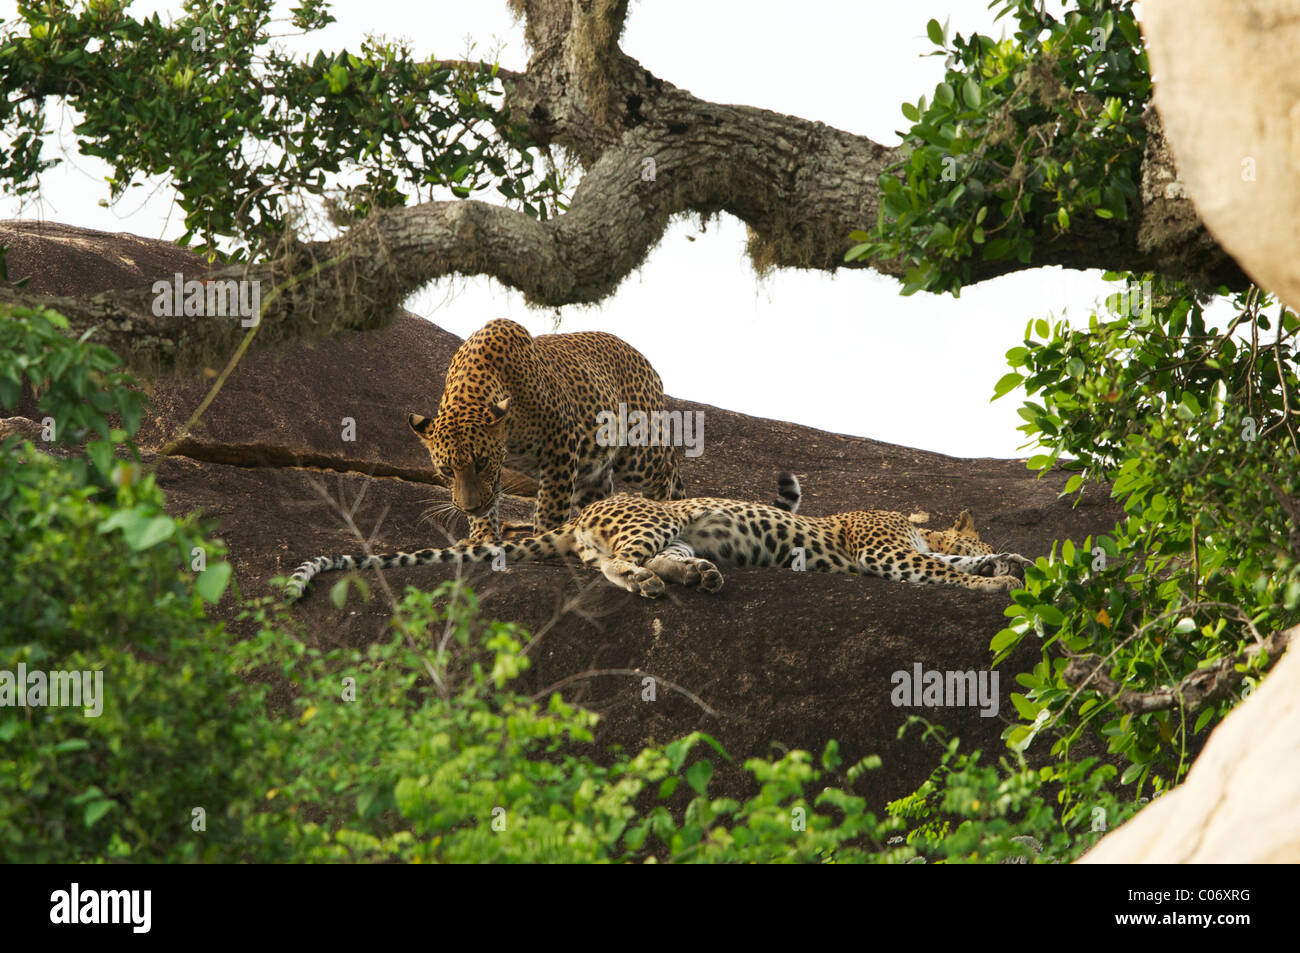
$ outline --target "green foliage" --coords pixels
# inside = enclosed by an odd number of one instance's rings
[[[0,318],[0,406],[16,408],[25,384],[39,396],[38,407],[49,442],[77,446],[93,436],[86,452],[101,480],[107,480],[113,471],[115,450],[126,445],[139,426],[144,406],[140,394],[132,389],[133,379],[118,369],[120,362],[110,350],[89,341],[89,333],[76,340],[67,337],[68,321],[61,315],[51,310],[16,307]],[[123,427],[111,427],[107,416],[117,412]],[[84,471],[87,463],[79,459],[72,465]]]
[[[1295,337],[1300,321],[1283,309],[1272,321],[1264,312],[1269,300],[1255,288],[1231,301],[1234,316],[1221,327],[1208,315],[1208,298],[1157,276],[1110,275],[1127,285],[1083,330],[1042,319],[1030,323],[1024,344],[1007,352],[1011,369],[994,384],[995,399],[1025,386],[1022,430],[1036,443],[1029,469],[1066,468],[1068,496],[1094,481],[1109,482],[1127,515],[1111,532],[1056,543],[1031,571],[991,646],[999,663],[1031,635],[1041,641],[1042,659],[1011,697],[1021,720],[1004,734],[1017,753],[1048,732],[1066,800],[1078,796],[1081,779],[1069,774],[1071,750],[1084,732],[1095,728],[1124,766],[1121,782],[1162,791],[1182,777],[1208,728],[1234,705],[1274,660],[1256,649],[1261,639],[1300,620],[1300,480]],[[903,291],[958,291],[988,262],[1011,258],[1028,264],[1047,242],[1087,242],[1103,223],[1127,220],[1134,207],[1145,135],[1142,116],[1151,95],[1149,67],[1129,0],[1076,0],[1059,20],[1029,0],[994,0],[1000,16],[1012,14],[1017,28],[1008,40],[954,36],[934,20],[926,30],[949,66],[931,102],[905,103],[904,160],[881,177],[881,218],[874,233],[857,232],[846,260],[901,260],[907,264]],[[1199,669],[1226,666],[1237,674],[1216,687],[1200,707],[1176,702],[1141,710],[1117,705],[1114,689],[1078,675],[1096,670],[1131,692],[1173,692]]]
[[[0,671],[102,672],[101,714],[90,718],[81,707],[4,708],[0,723],[0,858],[7,862],[79,862],[89,860],[170,861],[214,859],[220,852],[207,845],[235,840],[259,749],[256,692],[241,683],[223,659],[223,632],[204,617],[202,600],[178,558],[188,542],[200,539],[191,521],[174,521],[161,510],[162,497],[150,480],[123,492],[123,502],[166,523],[169,537],[134,548],[104,526],[120,509],[77,479],[72,469],[32,447],[6,444],[0,458],[0,565],[7,586],[0,607]],[[184,837],[194,807],[207,808],[209,841]],[[221,549],[208,543],[213,573]]]
[[[109,193],[115,201],[143,175],[168,175],[177,189],[187,228],[183,244],[196,237],[214,254],[220,237],[238,236],[247,251],[273,244],[283,232],[297,195],[322,195],[349,186],[334,208],[341,220],[363,217],[375,208],[400,206],[419,194],[465,196],[492,187],[530,214],[544,219],[560,207],[559,181],[534,174],[534,159],[517,124],[493,102],[500,96],[495,65],[453,67],[413,59],[407,47],[375,39],[365,40],[359,52],[320,53],[303,61],[288,56],[273,43],[285,26],[272,21],[273,0],[234,0],[221,4],[187,0],[183,15],[166,24],[156,14],[140,21],[127,15],[123,0],[68,2],[20,2],[17,17],[0,36],[0,127],[15,143],[7,156],[0,155],[0,181],[20,195],[39,190],[39,172],[57,162],[40,158],[46,96],[59,97],[84,117],[75,130],[85,154],[99,156],[113,167]],[[291,27],[308,34],[334,21],[323,1],[311,0],[295,9]]]
[[[931,776],[914,794],[891,803],[887,813],[906,822],[910,828],[895,858],[913,863],[929,860],[953,863],[1068,863],[1077,858],[1107,831],[1133,815],[1137,804],[1121,804],[1109,788],[1117,769],[1092,759],[1031,770],[1017,751],[1013,762],[1001,757],[997,766],[980,764],[980,753],[960,754],[957,739],[945,741],[942,730],[915,717],[900,729],[900,737],[914,721],[926,725],[924,738],[935,738],[943,744],[942,760]]]
[[[472,591],[448,581],[431,593],[408,589],[394,616],[394,636],[386,643],[322,654],[287,635],[266,600],[247,611],[259,625],[259,635],[232,648],[232,661],[250,674],[275,670],[295,683],[297,717],[283,720],[283,749],[267,776],[267,810],[250,822],[248,847],[258,857],[322,861],[489,862],[580,862],[665,861],[678,863],[865,862],[1071,860],[1127,813],[1103,788],[1115,770],[1080,763],[1062,771],[983,767],[948,743],[939,771],[915,795],[890,807],[891,816],[879,821],[860,797],[826,783],[842,765],[833,741],[816,764],[807,752],[793,751],[774,761],[753,758],[745,763],[759,793],[744,802],[708,795],[713,763],[697,754],[703,746],[727,757],[715,740],[700,732],[602,765],[572,751],[572,742],[591,742],[595,717],[552,694],[545,704],[513,692],[510,681],[527,668],[526,634],[513,625],[481,621]],[[874,756],[846,769],[849,784],[881,763]],[[1058,811],[1055,790],[1065,780],[1075,787],[1075,799]],[[1036,856],[1018,836],[1039,840],[1047,846]],[[670,809],[667,803],[679,792],[691,792],[685,805]],[[294,822],[294,818],[330,818],[332,823]]]
[[[319,653],[285,634],[264,602],[248,610],[260,633],[234,648],[233,661],[249,672],[277,670],[295,682],[299,714],[266,794],[271,809],[254,825],[266,850],[285,838],[280,828],[287,816],[329,817],[332,825],[299,824],[289,840],[296,859],[431,862],[589,862],[631,860],[819,860],[830,849],[875,828],[858,798],[853,816],[839,825],[812,813],[806,833],[790,821],[797,807],[807,810],[802,787],[819,776],[801,751],[775,762],[752,761],[747,766],[763,784],[760,795],[745,804],[706,796],[713,766],[695,755],[701,745],[724,751],[702,732],[601,765],[573,751],[572,742],[591,742],[595,716],[552,694],[544,704],[514,691],[509,683],[530,665],[524,650],[527,636],[514,625],[481,621],[473,591],[448,581],[430,593],[409,589],[394,613],[394,637],[367,649]],[[678,818],[662,804],[642,810],[646,792],[666,801],[679,789],[695,793]]]
[[[1174,686],[1199,668],[1231,659],[1250,687],[1273,659],[1245,654],[1262,637],[1300,622],[1299,445],[1293,423],[1297,403],[1296,336],[1300,320],[1283,308],[1273,320],[1264,313],[1271,301],[1256,288],[1233,298],[1231,319],[1221,329],[1187,287],[1150,277],[1132,276],[1106,310],[1091,315],[1086,330],[1040,320],[1027,329],[1025,344],[1007,353],[1014,372],[997,385],[1003,394],[1022,381],[1031,397],[1020,411],[1024,430],[1045,451],[1030,458],[1030,469],[1046,469],[1060,458],[1074,473],[1065,489],[1071,494],[1088,481],[1110,481],[1127,514],[1110,534],[1063,543],[1028,572],[1027,585],[1006,613],[1014,620],[991,643],[1002,659],[1031,633],[1042,641],[1043,661],[1018,679],[1027,691],[1016,699],[1024,722],[1007,732],[1012,745],[1029,743],[1048,717],[1063,728],[1052,749],[1063,755],[1090,722],[1128,763],[1123,782],[1154,781],[1159,791],[1185,773],[1194,735],[1201,734],[1240,699],[1240,693],[1220,693],[1202,710],[1121,711],[1095,686],[1073,685],[1064,675],[1071,656],[1088,655],[1127,690],[1148,691]]]
[[[220,544],[207,539],[193,518],[177,520],[168,515],[152,475],[139,476],[138,464],[114,458],[114,449],[133,451],[125,431],[109,427],[104,414],[117,410],[131,432],[139,424],[140,400],[110,351],[60,334],[67,322],[55,312],[14,309],[0,319],[0,403],[9,408],[17,402],[24,378],[36,391],[60,441],[69,445],[96,433],[84,456],[62,459],[11,436],[0,446],[0,576],[7,580],[0,608],[0,670],[102,672],[101,713],[89,718],[80,707],[5,708],[0,724],[0,858],[6,861],[199,860],[213,856],[200,840],[178,842],[192,807],[223,805],[208,830],[231,839],[247,803],[247,752],[256,746],[256,700],[221,658],[221,630],[204,616],[204,601],[217,601],[231,576]],[[198,549],[207,565],[196,581],[187,571]]]
[[[11,408],[17,405],[24,382],[41,395],[38,408],[54,415],[59,442],[77,443],[86,438],[88,430],[94,429],[101,439],[109,440],[108,414],[120,412],[127,436],[137,431],[142,413],[141,397],[130,389],[133,379],[116,369],[120,362],[110,350],[89,341],[90,334],[74,341],[67,337],[68,321],[52,310],[15,307],[8,312],[10,319],[0,323],[0,402]]]
[[[900,260],[907,263],[903,291],[960,292],[978,262],[1011,259],[1031,263],[1036,249],[1090,218],[1126,220],[1136,198],[1145,133],[1142,116],[1150,95],[1149,68],[1130,0],[1077,0],[1061,21],[1048,14],[1036,0],[993,0],[1000,16],[1014,15],[1015,35],[1001,42],[979,34],[949,39],[937,21],[929,21],[928,34],[949,66],[932,99],[903,104],[902,112],[913,125],[902,134],[904,158],[880,178],[880,218],[874,233],[855,232],[846,260]]]
[[[7,479],[0,486],[0,501],[31,509],[27,521],[9,520],[11,546],[0,560],[9,560],[9,578],[22,583],[12,595],[10,623],[53,634],[70,623],[67,613],[85,608],[71,591],[53,599],[46,587],[79,580],[50,576],[44,567],[51,562],[105,562],[104,572],[92,575],[111,589],[116,572],[129,579],[130,568],[112,556],[120,538],[131,552],[177,570],[191,565],[202,553],[198,592],[208,602],[218,601],[230,576],[230,566],[219,559],[221,546],[206,540],[194,520],[175,521],[163,510],[163,498],[151,474],[143,472],[138,452],[130,440],[139,427],[145,401],[110,349],[91,343],[91,331],[75,339],[66,335],[67,319],[52,310],[11,307],[0,314],[0,407],[16,409],[25,384],[35,394],[43,432],[52,448],[84,445],[84,455],[72,456],[53,469],[33,445],[12,437],[3,442]],[[176,583],[176,571],[154,572],[134,589],[145,599],[140,608]],[[76,529],[66,533],[60,521],[65,506],[77,511],[76,526],[98,514],[95,538],[82,538]],[[116,414],[121,427],[112,426],[109,414]],[[86,619],[97,627],[107,619]],[[41,503],[47,497],[64,503]],[[104,604],[111,614],[116,603]]]

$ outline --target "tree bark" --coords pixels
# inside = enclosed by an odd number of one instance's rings
[[[1231,0],[1158,0],[1144,4],[1143,29],[1153,70],[1161,78],[1154,94],[1189,193],[1213,235],[1257,281],[1294,310],[1300,307],[1300,270],[1295,252],[1300,218],[1300,99],[1294,82],[1278,82],[1278,77],[1294,76],[1300,68],[1300,10],[1292,0],[1260,0],[1245,5]]]
[[[558,146],[574,154],[586,171],[565,214],[544,223],[512,210],[476,201],[433,202],[376,214],[333,241],[294,246],[270,262],[218,272],[210,277],[259,280],[267,306],[252,346],[375,328],[388,322],[403,299],[429,281],[447,275],[491,275],[540,307],[596,302],[610,295],[645,259],[676,214],[733,214],[750,228],[749,257],[759,272],[782,266],[834,270],[845,266],[850,231],[874,226],[878,210],[877,178],[898,157],[896,149],[822,124],[753,107],[707,103],[655,76],[619,48],[618,41],[627,12],[627,0],[508,0],[524,18],[531,57],[524,73],[502,73],[507,105],[541,147]],[[974,281],[1042,265],[1158,271],[1213,284],[1245,285],[1242,271],[1208,236],[1178,180],[1154,116],[1142,202],[1128,222],[1096,220],[1036,248],[1034,262],[996,261],[976,264]],[[75,332],[98,324],[99,339],[144,373],[209,364],[232,352],[246,332],[237,323],[154,317],[149,288],[101,294],[85,300],[41,299],[12,287],[0,287],[0,302],[51,305],[67,315]],[[886,274],[901,275],[903,263],[877,260],[868,265]]]

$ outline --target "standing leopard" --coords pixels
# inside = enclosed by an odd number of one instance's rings
[[[532,532],[539,534],[559,526],[592,501],[609,497],[614,477],[653,500],[677,500],[686,496],[671,446],[604,446],[598,440],[600,415],[626,410],[651,414],[663,410],[662,380],[642,354],[617,337],[600,331],[532,336],[516,322],[497,318],[469,337],[452,358],[436,420],[410,413],[407,422],[429,452],[434,469],[450,486],[453,506],[470,519],[469,543],[496,540],[501,534],[498,506],[502,468],[507,466],[539,480]]]
[[[297,568],[285,590],[286,598],[297,599],[318,572],[344,569],[387,568],[448,563],[533,561],[573,555],[601,571],[613,585],[654,598],[665,592],[665,579],[713,593],[724,583],[717,564],[740,566],[797,566],[812,571],[861,574],[920,583],[956,585],[983,592],[1009,591],[1020,587],[1023,568],[1031,561],[1015,553],[996,553],[978,537],[970,512],[963,511],[949,531],[921,530],[900,512],[854,511],[820,518],[797,514],[802,491],[794,474],[782,473],[779,479],[779,498],[774,505],[715,498],[656,501],[624,493],[591,503],[576,517],[554,531],[497,545],[465,545],[372,557],[337,556],[317,558]]]

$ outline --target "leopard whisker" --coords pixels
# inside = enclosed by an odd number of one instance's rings
[[[440,523],[444,517],[461,515],[460,510],[451,503],[446,501],[437,501],[423,511],[419,519],[420,523],[430,522],[435,523]]]

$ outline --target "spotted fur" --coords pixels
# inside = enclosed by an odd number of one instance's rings
[[[800,566],[808,571],[856,573],[919,583],[955,585],[984,592],[1009,591],[1019,587],[1027,559],[1014,553],[996,553],[978,538],[970,512],[963,511],[949,531],[921,530],[900,513],[885,511],[855,511],[824,517],[797,515],[801,489],[793,475],[782,473],[778,506],[709,497],[660,502],[624,493],[589,504],[580,515],[559,528],[534,537],[495,544],[464,545],[365,558],[349,556],[320,557],[297,568],[284,594],[291,599],[299,597],[316,574],[328,570],[490,562],[503,557],[506,563],[574,556],[600,570],[611,583],[650,598],[663,594],[666,580],[712,592],[724,585],[718,566]]]
[[[661,377],[638,351],[614,335],[596,331],[531,337],[518,323],[498,318],[467,338],[451,360],[436,420],[416,414],[408,414],[408,423],[429,452],[434,468],[452,488],[452,504],[470,519],[469,543],[497,540],[502,533],[498,510],[501,472],[504,466],[538,478],[537,505],[531,531],[538,534],[557,527],[589,503],[612,494],[614,477],[653,500],[682,499],[685,493],[671,446],[601,446],[597,441],[600,412],[617,413],[620,403],[629,411],[655,412],[664,409]]]

